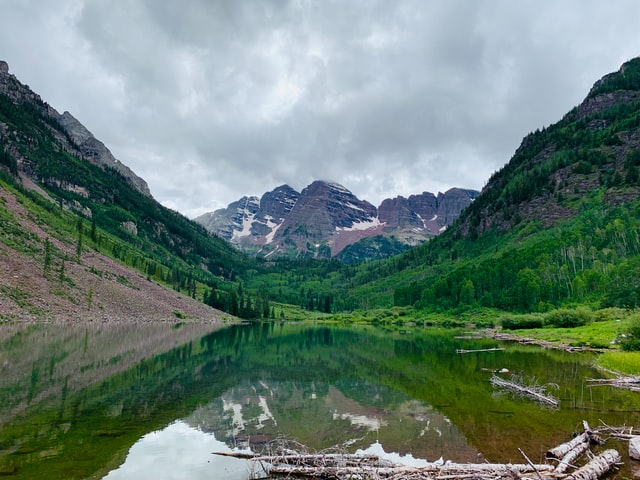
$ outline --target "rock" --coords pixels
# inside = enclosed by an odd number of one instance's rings
[[[0,61],[0,73],[8,74],[9,72],[9,68],[8,63],[4,61]]]
[[[128,222],[123,222],[121,223],[121,227],[127,232],[134,236],[137,236],[138,232],[137,226],[134,222],[130,221],[126,221]]]
[[[629,441],[629,455],[631,459],[640,461],[640,436],[633,436]]]

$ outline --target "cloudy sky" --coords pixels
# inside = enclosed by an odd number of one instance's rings
[[[146,180],[156,200],[191,217],[219,208],[245,195],[260,195],[284,183],[300,190],[317,178],[337,182],[377,206],[385,197],[443,191],[454,186],[481,189],[491,174],[507,162],[525,134],[555,122],[582,100],[594,82],[640,52],[640,2],[633,0],[380,0],[0,0],[0,59],[7,61],[12,72],[60,112],[69,110],[124,163]]]

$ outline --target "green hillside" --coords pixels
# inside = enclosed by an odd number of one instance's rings
[[[0,93],[0,190],[2,194],[0,242],[7,250],[7,259],[15,253],[24,266],[40,262],[42,275],[54,290],[56,283],[63,285],[73,283],[76,290],[82,288],[69,274],[70,265],[81,265],[84,252],[93,252],[116,260],[145,276],[147,280],[160,283],[192,297],[238,314],[240,298],[234,295],[238,276],[248,268],[252,262],[221,239],[212,236],[200,226],[178,213],[162,206],[150,196],[140,192],[131,182],[115,169],[95,164],[80,155],[80,149],[50,111],[49,106],[34,95],[25,94],[28,89],[16,81],[11,96]],[[21,295],[6,293],[21,290],[6,277],[1,288],[12,304],[17,296],[32,296],[26,287]],[[57,296],[89,295],[85,293],[58,292]],[[21,223],[15,205],[26,212]]]
[[[480,196],[461,216],[457,223],[438,238],[389,261],[365,266],[358,273],[364,280],[348,294],[351,298],[381,305],[411,305],[430,310],[451,310],[480,306],[527,312],[544,311],[557,306],[576,303],[597,306],[637,307],[640,301],[640,58],[624,64],[619,72],[606,76],[596,84],[583,103],[555,124],[526,136],[510,161],[492,176]],[[382,278],[369,282],[367,272]]]
[[[455,225],[430,242],[391,258],[329,271],[320,265],[298,269],[291,265],[278,275],[260,276],[251,284],[268,288],[271,295],[307,308],[322,309],[327,296],[332,297],[332,311],[413,306],[428,312],[457,312],[484,307],[519,312],[543,312],[566,305],[586,305],[596,308],[611,306],[635,308],[640,301],[640,59],[634,59],[596,83],[584,102],[555,124],[527,136],[508,163],[491,177],[480,196],[463,213]]]

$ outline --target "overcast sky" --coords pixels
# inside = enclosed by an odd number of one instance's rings
[[[337,182],[377,206],[384,198],[459,187],[481,189],[492,173],[507,163],[525,134],[555,122],[585,97],[594,82],[640,52],[640,1],[541,0],[361,0],[0,0],[0,59],[8,62],[11,72],[60,112],[68,110],[122,161],[148,182],[156,200],[191,217],[222,207],[245,195],[260,195],[284,183],[300,190],[317,178]]]

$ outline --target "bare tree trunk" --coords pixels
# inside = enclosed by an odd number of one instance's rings
[[[569,476],[574,480],[597,480],[614,466],[621,461],[621,456],[616,450],[608,449],[601,453],[587,464]]]

